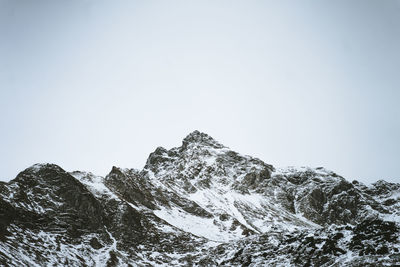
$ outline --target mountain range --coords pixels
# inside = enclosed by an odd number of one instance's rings
[[[256,158],[234,152],[205,133],[194,131],[184,138],[181,146],[168,150],[160,146],[149,156],[143,170],[113,167],[108,175],[104,177],[81,171],[68,172],[54,164],[36,164],[22,171],[10,182],[0,182],[0,265],[5,266],[361,266],[400,266],[400,184],[381,181],[368,185],[355,181],[350,181],[325,168],[291,167],[279,169]]]

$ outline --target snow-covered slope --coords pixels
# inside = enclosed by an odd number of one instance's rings
[[[391,265],[400,263],[399,241],[400,195],[400,185],[380,181],[368,187],[356,181],[350,182],[331,171],[321,168],[292,167],[277,169],[261,160],[232,151],[206,134],[195,131],[187,136],[179,147],[168,150],[160,147],[150,154],[143,170],[113,168],[105,178],[78,171],[69,173],[53,164],[37,164],[20,173],[14,180],[0,185],[0,265],[13,266],[46,266],[55,265],[92,266],[211,266],[220,265],[247,266],[269,265],[282,266],[329,266],[333,264],[361,266],[372,265]]]

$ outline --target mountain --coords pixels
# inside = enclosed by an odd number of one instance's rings
[[[231,150],[204,133],[195,131],[184,138],[181,146],[169,150],[159,147],[149,156],[143,170],[114,168],[105,178],[81,171],[68,172],[53,164],[36,164],[18,174],[16,178],[7,183],[0,183],[0,265],[5,266],[284,266],[392,266],[400,264],[400,184],[380,181],[368,186],[356,181],[350,182],[339,175],[324,168],[291,167],[278,169],[254,157],[242,155]]]

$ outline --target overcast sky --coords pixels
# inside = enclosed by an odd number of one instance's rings
[[[0,0],[0,180],[8,181],[30,165],[40,162],[56,163],[68,171],[80,169],[104,176],[115,166],[141,169],[150,153],[159,145],[168,148],[179,146],[186,135],[196,129],[205,132],[232,149],[244,154],[252,155],[276,166],[324,166],[351,180],[355,179],[368,183],[381,179],[400,183],[400,1],[394,1],[184,1],[56,1],[14,1]]]

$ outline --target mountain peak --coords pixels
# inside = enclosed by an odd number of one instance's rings
[[[186,148],[189,146],[194,144],[203,146],[207,146],[215,148],[223,148],[224,146],[207,134],[196,130],[189,134],[184,138],[182,143],[182,147]]]

